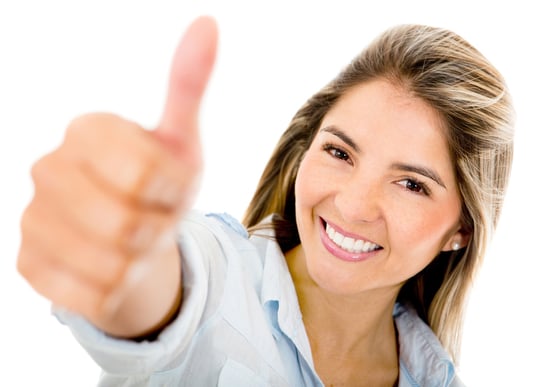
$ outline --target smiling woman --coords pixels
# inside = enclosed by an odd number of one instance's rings
[[[444,133],[432,109],[426,109],[421,100],[403,96],[401,91],[382,79],[354,87],[341,97],[321,121],[326,129],[319,130],[301,162],[295,185],[297,229],[302,243],[285,254],[297,289],[306,325],[314,327],[308,332],[319,374],[333,383],[367,381],[364,385],[382,385],[377,375],[398,374],[398,358],[396,338],[391,310],[404,283],[421,270],[443,249],[449,248],[451,240],[464,240],[458,233],[461,205],[453,174],[453,168]],[[418,182],[423,176],[393,166],[434,165],[446,178],[450,191],[438,186],[434,181]],[[358,360],[367,365],[361,371],[350,366]],[[324,344],[323,334],[331,338],[332,342]],[[336,363],[342,367],[348,374],[342,376]],[[354,308],[348,308],[348,299],[353,299]],[[348,331],[339,327],[352,327]]]
[[[22,218],[22,241],[17,266],[30,285],[56,305],[56,314],[103,369],[101,385],[265,385],[278,386],[357,385],[399,386],[426,385],[461,386],[454,363],[458,359],[464,302],[500,213],[512,159],[512,104],[502,76],[476,49],[450,30],[419,25],[401,25],[388,30],[356,57],[336,78],[308,100],[295,115],[270,158],[242,225],[227,215],[199,215],[191,207],[201,165],[198,113],[217,48],[217,30],[214,20],[204,16],[193,23],[178,46],[171,71],[168,94],[161,121],[153,132],[113,114],[87,114],[72,121],[60,146],[35,163],[32,174],[36,190]]]
[[[341,350],[351,359],[350,350],[362,349],[360,360],[371,354],[368,364],[382,364],[380,375],[395,364],[395,336],[400,336],[400,351],[410,344],[402,343],[402,331],[394,333],[389,311],[394,303],[410,306],[433,331],[454,359],[458,358],[465,300],[499,216],[511,167],[513,146],[513,110],[504,79],[477,50],[451,31],[423,26],[410,25],[393,28],[377,39],[364,51],[333,81],[310,99],[296,115],[280,141],[266,169],[245,220],[246,226],[259,228],[264,214],[278,214],[271,225],[285,254],[300,302],[319,374],[338,382],[357,374],[358,381],[373,375],[369,369],[365,376],[348,365],[343,375],[331,362]],[[411,354],[400,352],[400,377],[405,374],[416,380],[432,381],[433,375],[404,361]],[[380,340],[388,350],[381,356],[387,363],[372,362],[376,353],[366,352]],[[341,327],[353,326],[350,321],[370,322],[359,335],[353,329],[348,337]],[[348,294],[361,301],[352,309],[347,309]],[[324,344],[322,334],[334,340]],[[359,338],[359,346],[350,338]]]

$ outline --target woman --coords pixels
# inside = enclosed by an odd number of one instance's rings
[[[166,107],[159,127],[152,134],[116,116],[105,114],[86,115],[72,122],[62,146],[36,163],[33,172],[37,192],[23,217],[19,270],[34,287],[58,306],[57,313],[104,370],[101,385],[382,385],[460,385],[453,363],[458,359],[462,313],[467,293],[498,218],[512,162],[512,107],[502,76],[472,47],[450,31],[421,26],[400,26],[385,32],[357,57],[342,73],[300,109],[283,135],[263,175],[244,221],[251,234],[227,215],[202,216],[191,211],[176,227],[193,191],[200,162],[196,117],[199,104],[215,56],[216,30],[212,21],[203,17],[192,25],[176,53]],[[178,247],[170,237],[176,228],[178,233]]]

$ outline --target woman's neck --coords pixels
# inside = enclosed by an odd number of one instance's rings
[[[329,378],[329,373],[334,371],[333,377],[344,380],[359,374],[360,370],[365,370],[379,380],[386,378],[393,381],[398,375],[398,343],[396,329],[394,325],[392,313],[399,288],[377,289],[357,294],[335,294],[319,287],[309,276],[299,247],[286,253],[286,258],[296,289],[304,323],[310,343],[316,370],[324,381]],[[345,379],[343,373],[347,373]]]

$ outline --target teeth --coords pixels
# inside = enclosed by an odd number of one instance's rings
[[[326,223],[326,232],[329,238],[337,245],[343,249],[349,252],[354,253],[364,253],[373,251],[379,248],[378,245],[370,242],[358,239],[358,240],[349,237],[345,237],[341,234],[335,231],[331,226]]]
[[[337,245],[341,246],[343,244],[344,236],[336,232],[334,232],[334,234],[332,238],[331,238]]]

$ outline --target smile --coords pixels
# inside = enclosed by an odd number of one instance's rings
[[[383,247],[373,242],[351,236],[345,235],[340,232],[341,230],[337,229],[324,220],[322,220],[323,224],[323,232],[321,233],[321,237],[326,248],[326,249],[339,258],[349,261],[360,261],[372,256],[378,251],[383,249]]]

